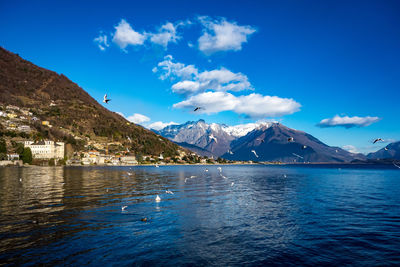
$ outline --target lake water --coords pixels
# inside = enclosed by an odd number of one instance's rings
[[[108,167],[58,167],[0,168],[0,265],[108,265],[124,266],[129,265],[294,265],[400,265],[400,170],[392,166],[375,168],[337,166],[221,166],[221,171],[214,166]],[[158,194],[161,198],[160,203],[154,200]],[[168,189],[175,194],[166,194]],[[121,206],[127,206],[123,212]]]

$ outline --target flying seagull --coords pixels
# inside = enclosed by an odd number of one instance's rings
[[[288,142],[293,142],[294,140],[294,138],[293,137],[289,137],[288,140]]]
[[[383,139],[379,138],[378,138],[374,140],[373,143],[374,144],[377,142],[381,141],[385,141]]]
[[[384,150],[387,151],[388,149],[389,148],[385,147]]]
[[[198,110],[202,109],[202,107],[197,107],[192,111],[196,112]]]
[[[125,211],[128,206],[122,206],[121,209],[123,211]]]
[[[103,102],[107,104],[111,99],[109,99],[107,98],[107,94],[105,94],[103,98]]]
[[[252,154],[253,152],[254,154],[258,159],[258,156],[255,150],[251,150]]]
[[[303,157],[294,153],[292,153],[293,155],[299,158],[303,159]]]

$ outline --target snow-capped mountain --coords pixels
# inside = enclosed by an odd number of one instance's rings
[[[208,124],[203,120],[197,121],[190,121],[184,124],[178,125],[170,125],[159,131],[157,133],[184,147],[201,155],[208,156],[220,157],[232,160],[272,161],[291,162],[349,162],[353,160],[366,160],[365,156],[361,154],[355,154],[338,147],[330,147],[311,135],[304,132],[289,128],[279,123],[273,122],[260,122],[230,126],[214,123]]]
[[[211,152],[214,157],[218,157],[225,153],[230,149],[230,145],[232,141],[245,135],[259,126],[268,127],[273,123],[267,122],[262,122],[243,124],[234,126],[230,126],[223,124],[212,123],[208,124],[203,120],[196,121],[190,121],[180,125],[170,125],[156,132],[161,135],[181,145],[186,143],[187,144],[196,146],[204,150],[210,152],[205,154],[201,150],[197,152],[203,155],[209,156]]]
[[[279,123],[273,123],[267,127],[257,127],[246,135],[239,138],[231,143],[230,151],[221,156],[224,158],[234,160],[272,161],[291,162],[349,162],[355,159],[364,160],[365,156],[361,154],[354,154],[337,147],[330,147],[311,135],[304,132],[289,128]]]

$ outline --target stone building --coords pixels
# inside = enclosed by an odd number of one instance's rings
[[[58,159],[63,159],[64,157],[64,143],[62,142],[47,141],[49,140],[45,141],[41,141],[37,142],[29,141],[25,141],[24,144],[25,147],[29,147],[31,150],[33,158],[40,159],[49,159],[53,158]]]

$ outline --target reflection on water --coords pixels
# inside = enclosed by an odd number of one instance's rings
[[[214,166],[208,166],[209,172],[202,166],[185,166],[167,167],[58,167],[0,168],[0,263],[35,265],[39,264],[64,265],[132,264],[195,265],[256,265],[281,263],[285,265],[358,264],[369,265],[400,264],[400,171],[388,169],[361,169],[313,168],[274,166],[222,166],[222,173]],[[154,201],[157,194],[162,198],[161,202]],[[170,190],[175,194],[167,194],[165,190]]]

